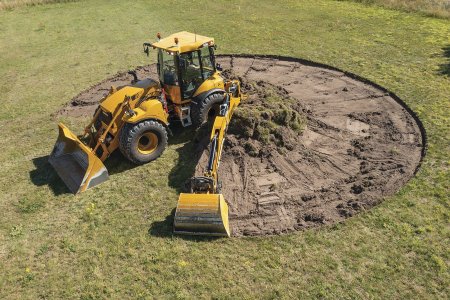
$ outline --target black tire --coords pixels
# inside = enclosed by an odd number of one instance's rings
[[[195,127],[199,127],[208,120],[208,117],[212,108],[222,102],[223,102],[224,96],[222,93],[214,93],[203,99],[203,100],[193,104],[191,108],[191,118],[192,122]]]
[[[168,138],[166,128],[159,122],[152,120],[146,120],[136,124],[132,124],[126,123],[122,128],[119,139],[119,147],[124,156],[132,162],[136,164],[142,164],[147,163],[156,159],[162,154],[166,147]]]

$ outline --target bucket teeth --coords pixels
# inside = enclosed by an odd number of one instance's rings
[[[67,127],[62,124],[59,124],[59,135],[53,150],[49,158],[49,162],[72,193],[82,192],[107,180],[109,176],[106,168],[98,157],[93,153],[91,149],[82,143]]]

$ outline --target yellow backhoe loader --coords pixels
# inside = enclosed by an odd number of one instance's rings
[[[174,232],[179,233],[218,235],[229,236],[228,219],[228,208],[220,189],[217,173],[225,134],[233,112],[241,100],[240,83],[235,80],[225,80],[220,74],[220,66],[215,63],[214,51],[216,47],[214,39],[187,32],[180,32],[162,39],[158,33],[156,43],[143,43],[144,51],[148,56],[151,48],[156,49],[158,54],[158,81],[148,78],[140,81],[134,73],[134,79],[130,85],[118,88],[112,87],[108,95],[102,99],[91,121],[80,136],[75,135],[63,124],[59,123],[59,135],[49,159],[50,163],[67,186],[74,193],[82,192],[107,180],[109,175],[103,163],[116,149],[120,150],[127,159],[136,164],[143,164],[157,159],[166,148],[170,123],[181,122],[182,126],[199,126],[211,117],[215,117],[211,137],[210,161],[203,177],[192,178],[192,191],[188,194],[181,194],[177,206]]]

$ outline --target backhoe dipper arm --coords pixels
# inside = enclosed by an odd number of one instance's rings
[[[231,233],[228,220],[228,206],[224,198],[224,195],[220,193],[220,185],[218,179],[218,170],[222,153],[224,140],[227,129],[234,111],[244,96],[240,94],[240,86],[238,81],[232,81],[225,83],[226,91],[224,100],[220,107],[219,115],[215,118],[210,137],[210,150],[208,163],[203,175],[191,178],[191,193],[181,193],[177,205],[174,221],[174,233],[180,234],[201,235],[224,236],[229,237]]]
[[[210,150],[208,164],[203,176],[192,178],[191,187],[193,193],[219,193],[218,171],[227,129],[232,117],[235,108],[239,105],[241,99],[239,92],[233,91],[225,94],[225,98],[223,103],[220,107],[219,115],[215,118],[210,138]],[[239,85],[235,88],[239,89]]]

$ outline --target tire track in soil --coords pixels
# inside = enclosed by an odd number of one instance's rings
[[[225,55],[216,57],[223,69],[236,75],[244,82],[273,85],[283,96],[297,99],[307,119],[307,126],[302,134],[289,137],[294,148],[281,152],[273,145],[260,146],[260,152],[265,154],[260,157],[250,156],[242,146],[245,142],[239,136],[229,132],[218,176],[223,183],[222,191],[229,205],[231,230],[234,236],[280,234],[341,221],[378,204],[387,196],[393,194],[415,174],[426,151],[426,136],[422,125],[416,116],[397,96],[383,88],[363,78],[331,67],[304,60],[285,57],[265,56]],[[132,76],[124,72],[97,84],[82,92],[56,114],[75,116],[92,115],[98,102],[108,91],[111,85],[119,86],[130,83]],[[157,78],[155,65],[137,67],[136,71],[139,78]],[[199,162],[195,173],[201,173],[207,161],[207,151],[198,152]],[[243,102],[240,106],[244,109],[248,103]],[[262,95],[249,95],[255,99]]]

